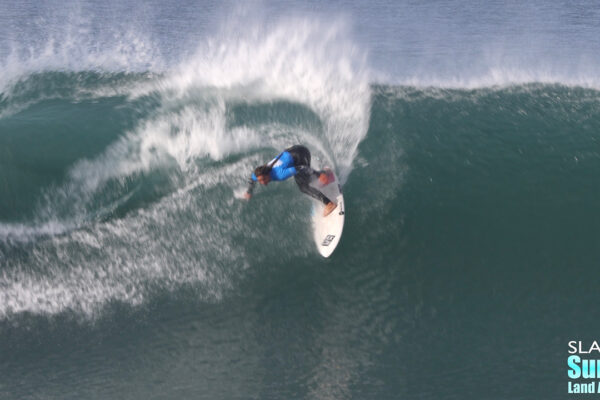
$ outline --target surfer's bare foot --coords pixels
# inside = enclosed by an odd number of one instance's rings
[[[325,217],[329,215],[337,206],[337,204],[333,202],[329,202],[325,207],[323,215]]]
[[[319,177],[319,181],[322,186],[326,185],[330,182],[329,181],[327,174],[323,172],[324,173],[321,173]]]

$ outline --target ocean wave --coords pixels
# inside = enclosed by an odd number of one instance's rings
[[[156,288],[169,290],[180,285],[192,285],[202,298],[218,297],[229,285],[232,277],[246,267],[245,251],[266,237],[282,236],[276,223],[257,235],[250,226],[256,226],[261,218],[271,220],[302,199],[285,195],[288,200],[275,206],[262,203],[248,216],[247,204],[236,199],[233,193],[243,185],[252,167],[289,145],[303,142],[313,150],[313,157],[338,168],[341,178],[346,179],[368,127],[371,93],[364,55],[348,40],[345,25],[291,18],[265,29],[251,26],[247,35],[231,32],[204,42],[194,55],[161,73],[83,70],[88,64],[68,63],[57,69],[51,61],[3,89],[3,115],[0,121],[12,129],[4,139],[13,138],[25,149],[28,145],[17,132],[35,125],[40,131],[32,137],[52,139],[55,153],[44,152],[38,159],[33,159],[32,177],[38,176],[40,168],[48,168],[50,180],[35,178],[26,186],[6,174],[7,199],[19,190],[18,197],[37,199],[21,213],[4,209],[11,219],[0,224],[0,240],[4,258],[0,286],[3,290],[0,312],[2,317],[23,313],[54,314],[69,311],[91,317],[113,300],[138,305]],[[95,127],[78,117],[82,107],[98,121]],[[310,243],[288,250],[288,256],[307,253]],[[21,159],[11,152],[9,159],[13,170],[18,171]],[[41,126],[34,116],[45,117],[52,106],[55,114]],[[286,217],[299,226],[306,223],[300,214]],[[13,256],[21,248],[28,248],[25,256]],[[75,149],[67,160],[62,149]],[[61,123],[74,133],[65,136]],[[281,246],[293,245],[282,239]],[[91,149],[86,143],[99,143]],[[87,132],[78,136],[77,129]]]

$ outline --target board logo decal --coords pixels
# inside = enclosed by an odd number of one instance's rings
[[[335,235],[327,235],[323,241],[322,244],[322,246],[327,246],[332,242],[335,237]]]

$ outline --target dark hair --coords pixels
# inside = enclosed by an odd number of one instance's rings
[[[257,167],[254,172],[255,176],[258,177],[264,175],[270,175],[270,171],[272,170],[272,167],[267,165],[262,165],[258,167]]]

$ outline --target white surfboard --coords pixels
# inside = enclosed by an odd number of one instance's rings
[[[328,257],[332,254],[339,242],[342,234],[345,214],[345,206],[341,186],[335,173],[327,168],[325,168],[329,173],[329,183],[325,185],[321,185],[318,179],[311,184],[333,201],[337,202],[337,207],[327,216],[323,218],[324,204],[315,200],[313,202],[312,214],[313,230],[313,236],[319,252],[323,257]]]

